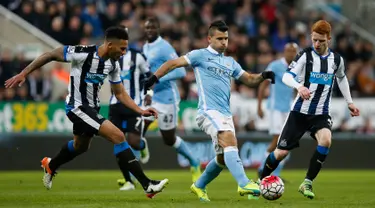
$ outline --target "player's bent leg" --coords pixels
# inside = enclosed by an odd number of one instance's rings
[[[161,181],[157,181],[151,180],[145,175],[139,163],[130,148],[130,146],[125,139],[123,132],[121,131],[109,121],[107,120],[102,123],[99,130],[99,134],[113,143],[114,143],[114,155],[116,156],[118,164],[122,172],[123,171],[130,171],[137,179],[141,184],[147,195],[150,198],[154,197],[155,195],[163,190],[168,182],[168,178]]]
[[[264,157],[264,159],[258,169],[258,175],[259,179],[261,176],[262,171],[263,173],[263,167],[269,154],[275,150],[277,145],[279,135],[273,135],[271,143],[269,143],[269,145],[267,149],[266,153]]]
[[[62,147],[59,153],[53,158],[52,159],[48,157],[43,158],[41,162],[41,166],[44,170],[43,184],[47,189],[51,189],[52,187],[52,181],[54,177],[56,174],[57,169],[62,165],[72,160],[79,155],[87,151],[89,148],[91,141],[92,136],[79,136],[75,135],[73,140],[71,140],[64,145]]]
[[[174,129],[166,130],[160,130],[161,133],[165,144],[169,146],[173,146],[179,154],[183,155],[187,160],[188,158],[191,167],[192,179],[193,183],[194,182],[198,179],[201,174],[200,163],[199,159],[194,157],[190,150],[184,141],[181,137],[175,135],[176,129],[177,128],[172,128]]]
[[[264,164],[262,173],[260,178],[261,180],[265,177],[271,175],[271,174],[278,166],[281,161],[289,154],[289,150],[284,150],[276,148],[275,151],[271,152],[267,158],[265,164]]]
[[[224,158],[223,154],[218,154],[215,158],[210,161],[206,167],[205,171],[202,174],[197,180],[196,182],[192,184],[191,189],[192,193],[194,193],[198,197],[200,201],[210,201],[207,194],[206,186],[218,176],[221,172],[225,166],[224,163]],[[219,161],[221,157],[221,164]]]
[[[257,196],[260,195],[259,185],[251,180],[246,176],[244,168],[241,160],[239,157],[237,145],[237,140],[234,135],[233,131],[222,131],[218,133],[218,138],[219,144],[224,150],[224,160],[227,167],[233,176],[236,180],[238,184],[238,192],[241,196],[248,195],[253,195]]]
[[[324,163],[329,152],[329,149],[331,145],[331,130],[327,128],[323,128],[319,130],[314,134],[314,135],[318,143],[318,145],[310,161],[309,167],[306,175],[305,179],[299,188],[299,192],[303,194],[306,197],[312,199],[316,196],[315,195],[313,191],[312,184],[313,180],[316,178],[322,167]]]

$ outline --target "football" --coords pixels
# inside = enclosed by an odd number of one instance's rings
[[[261,194],[265,199],[270,200],[275,200],[280,198],[284,192],[284,184],[282,180],[282,179],[277,176],[268,176],[264,178],[263,178],[261,182],[260,187]]]

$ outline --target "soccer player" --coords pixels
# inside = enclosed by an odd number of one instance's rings
[[[169,60],[158,69],[153,76],[145,82],[145,88],[147,89],[160,80],[169,72],[176,68],[190,65],[193,67],[199,89],[199,95],[198,114],[196,120],[199,127],[207,134],[211,136],[216,152],[216,157],[211,160],[203,173],[196,182],[192,184],[191,188],[192,192],[196,194],[201,201],[210,201],[207,194],[206,186],[219,175],[222,170],[226,166],[239,185],[237,190],[240,195],[253,195],[258,196],[260,193],[258,184],[249,179],[245,173],[243,165],[239,156],[232,115],[230,111],[230,98],[231,78],[238,79],[249,87],[256,87],[266,79],[270,79],[274,84],[274,72],[270,71],[265,71],[260,74],[250,74],[243,70],[239,64],[231,57],[225,56],[224,53],[228,46],[228,27],[224,21],[215,21],[209,26],[208,37],[209,46],[206,48],[194,50],[183,56],[173,60]]]
[[[109,116],[109,120],[127,136],[127,141],[134,151],[140,151],[140,159],[141,163],[147,163],[150,155],[149,152],[146,139],[142,137],[144,125],[143,117],[121,103],[112,92],[112,95],[110,99]],[[148,94],[144,95],[143,83],[145,78],[151,76],[149,66],[144,55],[138,51],[129,48],[119,61],[121,70],[120,75],[123,86],[126,91],[139,107],[151,105],[151,96]],[[121,191],[134,190],[135,188],[135,184],[132,180],[129,171],[125,169],[120,169],[125,179],[119,179],[118,182]]]
[[[22,85],[29,74],[35,70],[52,61],[71,62],[71,67],[69,87],[69,93],[66,99],[66,114],[73,124],[73,129],[74,139],[66,143],[55,157],[51,159],[47,157],[43,158],[41,166],[44,170],[43,184],[47,189],[51,189],[52,185],[52,180],[55,176],[57,169],[62,165],[72,160],[88,150],[91,141],[94,135],[99,135],[107,139],[114,144],[114,153],[121,168],[129,170],[137,179],[140,182],[148,197],[152,197],[163,189],[168,182],[168,178],[161,181],[155,181],[148,178],[144,173],[140,165],[131,150],[128,143],[125,139],[123,132],[99,114],[99,90],[105,78],[108,76],[111,83],[111,87],[116,97],[120,102],[140,115],[145,116],[157,116],[157,112],[152,108],[144,110],[138,107],[125,91],[119,75],[120,69],[118,60],[126,51],[128,44],[128,34],[123,27],[111,27],[106,30],[104,44],[98,46],[94,45],[90,46],[64,46],[43,54],[26,67],[23,71],[6,81],[5,86],[8,88]]]
[[[200,162],[198,158],[194,157],[182,138],[176,135],[176,130],[178,119],[178,114],[180,98],[179,92],[176,84],[176,80],[185,76],[186,72],[184,68],[180,68],[169,74],[158,81],[153,89],[154,93],[151,106],[157,110],[159,115],[158,124],[159,128],[165,144],[175,148],[177,152],[187,158],[190,163],[193,181],[197,180],[201,173],[200,168]],[[165,40],[160,35],[160,25],[158,19],[150,16],[145,23],[145,31],[147,39],[147,43],[143,47],[143,51],[146,56],[151,68],[151,72],[155,72],[164,62],[177,58],[177,55],[173,47]],[[146,121],[146,125],[145,129],[147,129],[150,123]]]
[[[331,26],[327,21],[319,20],[311,27],[311,38],[313,46],[305,49],[298,54],[295,59],[290,65],[282,80],[285,84],[298,90],[298,94],[295,100],[278,141],[277,148],[267,157],[261,177],[263,178],[269,175],[276,169],[278,165],[288,154],[293,149],[299,147],[299,141],[306,131],[309,131],[311,136],[317,141],[317,147],[311,159],[305,179],[299,187],[299,192],[312,200],[315,196],[312,187],[312,183],[318,174],[329,152],[331,144],[331,129],[332,123],[329,111],[330,107],[331,94],[334,78],[336,78],[339,88],[343,95],[347,103],[351,116],[359,116],[359,110],[353,103],[350,92],[348,81],[345,72],[345,64],[343,58],[337,53],[333,52],[329,49],[329,45],[331,38]],[[293,79],[298,76],[300,82]]]
[[[267,149],[266,155],[264,159],[273,151],[275,150],[278,138],[281,132],[283,124],[287,117],[289,112],[291,103],[293,96],[293,89],[289,87],[282,82],[282,78],[289,65],[297,54],[298,49],[298,45],[294,43],[289,43],[284,46],[284,56],[280,59],[274,61],[269,64],[266,70],[275,72],[275,85],[270,85],[270,91],[269,96],[267,102],[267,108],[269,111],[269,133],[273,138]],[[264,117],[264,113],[262,107],[262,102],[264,95],[265,91],[269,85],[269,81],[265,81],[260,84],[258,91],[258,108],[257,112],[259,117],[262,118]],[[283,163],[272,173],[275,175],[279,176]],[[259,178],[262,171],[263,164],[258,168]]]

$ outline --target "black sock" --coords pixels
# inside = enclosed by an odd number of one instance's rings
[[[276,160],[275,155],[274,157],[274,152],[271,152],[267,158],[262,171],[260,179],[262,180],[265,177],[271,175],[271,174],[278,166],[281,160]]]
[[[53,158],[51,160],[49,164],[49,168],[54,172],[55,171],[62,165],[72,160],[77,156],[83,153],[82,151],[76,151],[74,148],[74,140],[71,140],[63,146],[58,154]]]
[[[147,188],[150,182],[150,180],[144,173],[137,159],[136,159],[127,142],[122,142],[124,143],[116,144],[114,146],[114,154],[116,155],[117,161],[118,164],[122,172],[126,171],[130,171],[137,179],[141,184],[144,189],[148,189]]]
[[[308,179],[312,181],[314,180],[320,171],[321,168],[328,154],[330,148],[321,146],[318,145],[316,150],[311,159],[310,162],[309,168],[306,175],[306,179]]]

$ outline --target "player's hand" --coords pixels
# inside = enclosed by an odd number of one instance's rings
[[[144,105],[146,106],[150,106],[152,102],[152,97],[151,96],[147,94],[144,99]]]
[[[156,110],[157,109],[155,109],[151,107],[152,108],[149,108],[145,110],[143,110],[141,114],[142,116],[147,117],[154,116],[156,120],[158,118],[158,114]]]
[[[261,107],[259,107],[257,111],[258,116],[261,118],[265,117],[264,116],[264,113]]]
[[[263,78],[263,79],[267,80],[265,79],[270,79],[272,84],[275,84],[275,73],[271,71],[265,71],[261,73],[261,74]]]
[[[298,92],[301,97],[305,100],[309,100],[310,98],[311,93],[310,93],[309,89],[303,86],[302,86],[298,88]]]
[[[352,117],[359,116],[360,114],[360,112],[358,108],[352,103],[348,105],[348,107],[350,111],[350,113]]]
[[[25,82],[26,78],[24,74],[22,73],[20,73],[16,75],[5,81],[5,88],[11,88],[16,86],[17,84],[20,87]]]
[[[152,75],[152,76],[145,80],[144,85],[144,93],[146,94],[149,89],[156,83],[158,82],[158,78],[154,75]]]

